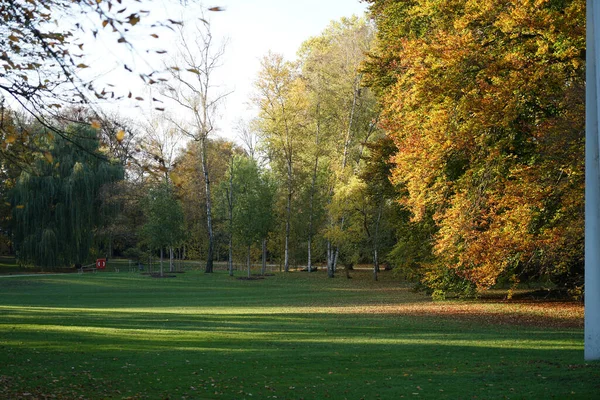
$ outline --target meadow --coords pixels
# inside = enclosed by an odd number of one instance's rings
[[[494,299],[434,302],[385,271],[375,283],[368,271],[353,271],[352,278],[327,279],[325,272],[276,273],[263,279],[241,280],[222,271],[209,274],[191,270],[171,278],[158,279],[122,268],[120,272],[0,277],[0,399],[395,399],[399,398],[472,399],[597,398],[600,388],[600,363],[583,361],[583,305],[575,302]]]

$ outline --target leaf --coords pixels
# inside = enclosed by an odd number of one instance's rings
[[[90,67],[85,64],[81,63],[77,65],[77,68],[82,68],[80,69],[88,68]]]
[[[131,14],[128,18],[129,21],[127,22],[131,25],[134,26],[140,21],[140,17],[137,14],[133,13],[135,14]]]
[[[23,209],[26,207],[23,205],[17,205],[16,208],[19,209]]]
[[[170,172],[169,177],[170,175],[171,180],[175,186],[181,186],[182,182],[183,184],[183,179],[175,172]]]
[[[101,127],[101,123],[99,121],[95,120],[94,119],[91,123],[91,127],[95,129],[100,129]]]
[[[16,140],[16,136],[11,134],[10,134],[6,137],[5,142],[10,144],[15,142]]]
[[[159,35],[152,33],[154,34],[149,35],[152,37],[158,39],[159,37]]]
[[[121,129],[116,134],[116,139],[119,143],[122,142],[125,136],[125,131]]]
[[[44,155],[45,159],[49,162],[48,163],[52,164],[53,162],[53,157],[51,153],[49,152],[45,152]]]
[[[208,11],[217,12],[225,11],[225,8],[217,6],[216,7],[212,7],[208,8]]]
[[[200,75],[200,73],[197,69],[193,68],[189,68],[191,69],[187,69],[187,71],[195,74]]]

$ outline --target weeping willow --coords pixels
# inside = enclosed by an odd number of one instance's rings
[[[22,172],[12,192],[12,199],[14,227],[14,241],[17,257],[21,263],[50,268],[83,264],[89,261],[90,251],[94,243],[94,233],[101,224],[104,217],[100,211],[99,191],[103,184],[123,179],[123,165],[108,160],[99,154],[99,141],[95,129],[81,125],[73,125],[68,128],[69,141],[61,137],[46,136],[46,142],[29,169]]]

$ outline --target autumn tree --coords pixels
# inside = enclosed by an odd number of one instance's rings
[[[225,50],[224,44],[217,45],[214,41],[209,22],[202,18],[202,23],[196,26],[192,35],[188,36],[186,31],[180,29],[180,39],[178,52],[175,64],[168,67],[171,75],[171,81],[165,85],[163,94],[178,106],[186,118],[183,122],[172,119],[182,133],[186,136],[199,144],[199,150],[200,160],[204,181],[206,217],[208,240],[208,248],[205,272],[212,274],[215,242],[213,225],[211,187],[207,150],[207,143],[210,135],[215,129],[216,110],[227,93],[219,93],[215,91],[214,76],[215,71],[218,67]]]
[[[371,0],[371,11],[379,28],[377,45],[366,65],[370,85],[378,95],[383,108],[382,126],[394,141],[398,151],[394,157],[393,181],[406,189],[406,195],[400,200],[417,223],[431,218],[435,225],[433,240],[433,261],[422,265],[421,277],[427,285],[442,294],[454,287],[460,291],[473,286],[485,290],[501,280],[517,283],[532,276],[547,276],[568,287],[580,286],[583,269],[583,179],[585,4],[580,0],[558,2],[547,1],[503,2],[399,2]]]
[[[363,87],[363,75],[360,68],[366,52],[370,49],[373,32],[373,26],[363,18],[354,17],[332,22],[320,35],[305,42],[299,51],[303,74],[311,101],[309,112],[314,138],[314,145],[304,147],[316,149],[312,156],[311,168],[312,181],[316,182],[317,170],[322,167],[326,168],[329,181],[325,186],[324,197],[328,199],[330,209],[344,209],[330,203],[335,197],[335,190],[351,180],[360,170],[361,157],[365,149],[364,144],[372,139],[376,127],[373,123],[377,113],[375,100],[369,90]],[[329,275],[333,276],[339,249],[328,244],[327,258]],[[342,213],[334,220],[330,214],[329,231],[343,230],[346,216]],[[311,184],[311,193],[315,193],[315,187]]]
[[[295,190],[299,145],[304,133],[303,122],[303,115],[306,109],[306,100],[303,94],[303,83],[299,78],[297,69],[293,63],[287,61],[279,54],[270,53],[261,60],[261,69],[255,84],[257,92],[254,101],[259,108],[259,114],[258,125],[274,169],[284,176],[286,192],[285,197],[284,270],[288,273],[290,262],[290,244],[292,205]]]

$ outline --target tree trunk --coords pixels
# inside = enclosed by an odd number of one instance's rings
[[[251,264],[250,259],[251,251],[251,247],[252,246],[248,245],[247,252],[247,264],[248,278],[252,277],[251,276]]]
[[[284,265],[284,271],[289,273],[289,246],[290,230],[291,208],[292,193],[293,191],[292,184],[291,169],[291,165],[288,165],[288,189],[286,209],[286,223],[285,242]]]
[[[315,151],[316,151],[311,184],[309,206],[309,215],[308,238],[308,245],[307,254],[308,258],[307,263],[307,269],[309,273],[312,272],[312,242],[313,224],[314,202],[314,197],[316,186],[317,173],[318,169],[318,164],[320,152],[319,146],[320,132],[320,106],[321,105],[317,104],[317,124],[315,136]]]
[[[161,245],[160,252],[160,276],[162,277],[164,276],[163,271],[163,248]]]
[[[334,278],[334,270],[333,266],[334,262],[334,254],[332,246],[330,241],[328,239],[327,244],[327,267],[328,277],[330,278]]]
[[[267,239],[265,238],[263,238],[262,243],[262,261],[261,274],[264,275],[265,275],[266,271],[266,266],[267,250],[266,252],[267,246],[266,248]]]
[[[232,154],[230,161],[229,193],[227,197],[228,204],[229,222],[229,232],[228,255],[228,266],[229,276],[233,276],[233,209],[234,195],[233,190],[234,186],[233,183],[234,173],[233,156]]]
[[[373,238],[373,255],[374,253],[373,260],[374,261],[373,270],[374,280],[377,281],[378,279],[378,273],[380,269],[379,267],[378,250],[378,238],[380,223],[382,215],[383,204],[384,200],[382,195],[382,199],[380,202],[378,209],[378,213],[375,226],[375,230]]]
[[[209,243],[208,244],[208,251],[206,263],[205,273],[212,273],[213,271],[214,238],[212,224],[212,208],[210,184],[206,147],[206,139],[205,137],[200,140],[201,149],[200,153],[201,155],[202,171],[204,176],[206,196],[207,227]]]

